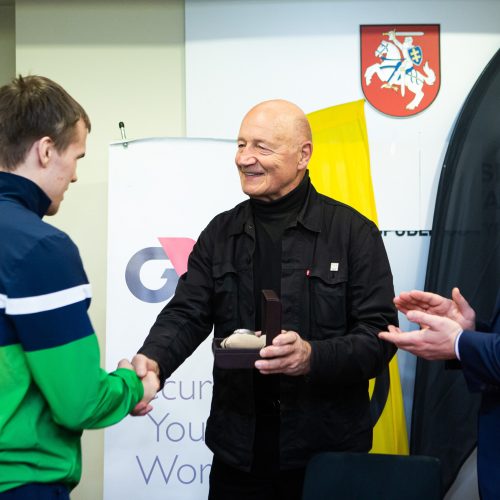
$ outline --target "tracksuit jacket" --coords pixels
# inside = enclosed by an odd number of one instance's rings
[[[0,172],[0,492],[29,483],[61,482],[72,488],[77,484],[81,475],[81,457],[80,440],[82,429],[103,427],[117,422],[129,413],[143,395],[142,384],[133,371],[120,369],[110,374],[99,368],[99,348],[87,311],[91,296],[90,287],[76,246],[66,234],[41,220],[51,201],[36,184],[18,175]]]

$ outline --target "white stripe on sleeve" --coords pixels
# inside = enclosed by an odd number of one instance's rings
[[[6,297],[6,314],[11,315],[33,314],[55,309],[80,302],[92,296],[90,284],[84,284],[63,290],[47,294],[29,297],[17,298],[14,299]]]

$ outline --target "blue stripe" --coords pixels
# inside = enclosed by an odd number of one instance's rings
[[[3,313],[6,310],[0,309],[0,347],[20,343],[11,320]]]
[[[0,232],[2,240],[0,246],[0,287],[9,298],[20,298],[46,294],[88,283],[87,277],[83,268],[78,249],[66,234],[54,227],[42,221],[33,213],[20,206],[4,206],[0,203],[1,208],[0,215]]]
[[[23,255],[19,255],[17,259],[11,255],[13,267],[9,270],[5,287],[8,291],[7,295],[11,299],[29,297],[51,293],[89,283],[83,267],[77,247],[62,231],[50,236],[37,241],[36,245]]]
[[[82,301],[75,304],[39,313],[14,316],[10,317],[15,326],[21,342],[25,351],[32,351],[60,346],[85,337],[94,333],[90,319],[87,313],[88,301]]]

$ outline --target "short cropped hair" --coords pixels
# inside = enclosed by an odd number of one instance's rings
[[[24,77],[20,75],[9,84],[0,87],[0,167],[12,171],[25,160],[27,154],[34,142],[43,137],[47,136],[51,138],[58,152],[64,151],[72,141],[76,133],[76,125],[79,120],[83,120],[89,132],[91,128],[89,117],[81,105],[68,94],[60,85],[45,77],[32,75]]]

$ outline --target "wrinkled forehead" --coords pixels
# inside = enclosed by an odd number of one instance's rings
[[[289,114],[276,112],[275,110],[263,109],[253,109],[244,118],[241,125],[239,133],[239,139],[257,141],[259,140],[277,143],[294,143],[299,140],[298,133],[298,128],[296,125],[294,117]]]

